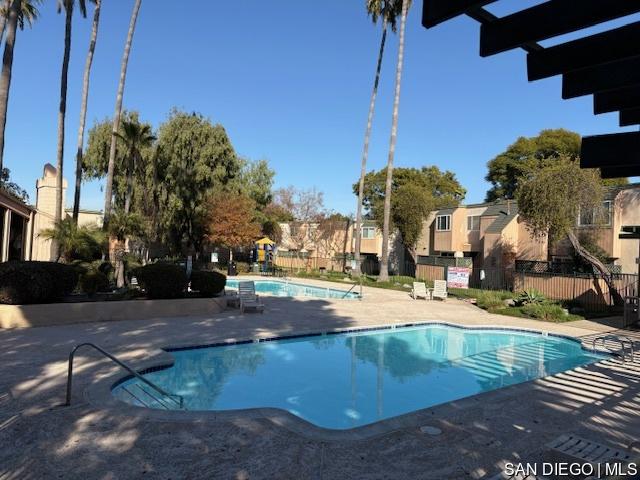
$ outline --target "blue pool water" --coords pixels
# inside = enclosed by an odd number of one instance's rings
[[[348,289],[342,290],[312,286],[282,281],[270,280],[259,280],[254,282],[255,284],[257,293],[265,293],[276,296],[287,297],[293,297],[302,296],[322,298],[337,298],[354,299],[359,297],[358,293],[354,291],[349,292]],[[239,280],[231,279],[227,279],[226,285],[228,288],[237,289]]]
[[[334,429],[347,429],[476,394],[550,375],[601,360],[604,356],[583,350],[578,342],[559,337],[505,330],[471,330],[434,324],[412,327],[303,337],[288,339],[172,351],[176,361],[173,367],[146,374],[147,378],[170,392],[183,395],[188,410],[218,410],[271,407],[284,409],[319,426]],[[136,384],[139,380],[131,379],[114,387],[115,397],[129,403],[161,408],[153,399],[144,396]]]

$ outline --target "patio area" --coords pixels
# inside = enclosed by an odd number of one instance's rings
[[[271,419],[221,415],[191,420],[163,418],[142,415],[88,401],[86,390],[91,384],[118,376],[118,367],[89,350],[80,351],[76,361],[72,407],[63,407],[68,352],[80,342],[94,342],[137,368],[166,356],[160,349],[165,346],[209,344],[215,342],[378,325],[434,320],[463,325],[497,325],[536,329],[584,338],[585,342],[613,328],[591,321],[554,324],[490,314],[461,301],[415,301],[403,292],[366,288],[364,300],[265,297],[264,315],[229,310],[214,316],[95,323],[0,331],[0,479],[79,478],[242,478],[419,478],[448,479],[481,478],[497,473],[504,462],[533,462],[540,459],[545,444],[561,434],[571,432],[621,449],[640,436],[640,358],[632,364],[613,359],[532,382],[486,393],[412,414],[410,424],[360,441],[319,439]],[[432,437],[419,429],[426,425],[440,428],[443,434]],[[640,332],[624,332],[639,342]],[[328,283],[307,281],[325,287]]]

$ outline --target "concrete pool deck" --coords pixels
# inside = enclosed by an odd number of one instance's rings
[[[624,365],[616,359],[417,412],[410,423],[383,434],[363,440],[316,439],[266,418],[241,417],[186,420],[131,414],[125,409],[88,402],[86,393],[89,387],[119,377],[118,368],[91,350],[80,351],[76,360],[72,407],[64,407],[67,354],[76,343],[94,342],[138,368],[167,354],[159,350],[170,345],[192,345],[377,325],[435,320],[467,326],[493,325],[535,329],[589,339],[613,328],[591,321],[556,324],[489,314],[461,301],[414,301],[402,292],[365,288],[365,300],[297,299],[266,297],[264,315],[230,310],[214,316],[94,323],[0,331],[0,479],[80,478],[85,479],[156,478],[231,478],[235,479],[262,478],[422,478],[445,479],[481,478],[498,472],[505,462],[531,462],[539,460],[545,444],[562,433],[570,432],[619,448],[640,437],[640,361]],[[424,424],[442,429],[442,434],[434,437],[420,432]],[[342,285],[303,280],[304,283],[347,289]],[[640,332],[624,332],[639,342]]]

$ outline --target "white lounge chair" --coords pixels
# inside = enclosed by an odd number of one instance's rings
[[[443,300],[447,300],[447,282],[444,280],[434,280],[434,287],[431,295],[433,299],[434,298],[439,298]]]
[[[430,294],[424,282],[413,282],[413,287],[411,292],[411,296],[413,299],[417,299],[421,297],[425,298],[426,300],[430,300]]]
[[[257,294],[255,292],[255,283],[252,281],[242,281],[238,283],[238,292],[240,308],[240,312],[243,314],[246,308],[253,308],[263,313],[264,309],[264,305]]]

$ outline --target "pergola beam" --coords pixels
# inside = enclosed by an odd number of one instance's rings
[[[573,98],[598,92],[608,91],[640,84],[640,56],[638,56],[618,61],[607,63],[593,67],[576,70],[563,74],[562,91],[562,99]]]
[[[594,114],[599,114],[632,108],[640,107],[640,87],[634,86],[635,87],[630,87],[603,92],[594,94]]]
[[[501,18],[494,22],[481,25],[480,55],[485,57],[519,47],[530,42],[535,42],[571,32],[640,11],[640,0],[551,0]]]
[[[579,69],[589,67],[630,57],[640,55],[640,22],[635,22],[625,26],[569,42],[546,48],[537,52],[532,52],[527,55],[527,69],[529,82]]]
[[[627,126],[640,124],[640,108],[629,109],[620,111],[619,116],[619,122],[620,126]]]
[[[450,19],[463,14],[468,10],[482,7],[488,4],[492,3],[497,0],[425,0],[423,4],[422,21],[422,25],[426,28],[430,28]]]
[[[622,133],[588,136],[583,137],[581,146],[580,161],[581,168],[601,168],[603,178],[615,178],[623,176],[640,176],[640,132],[626,132]]]

